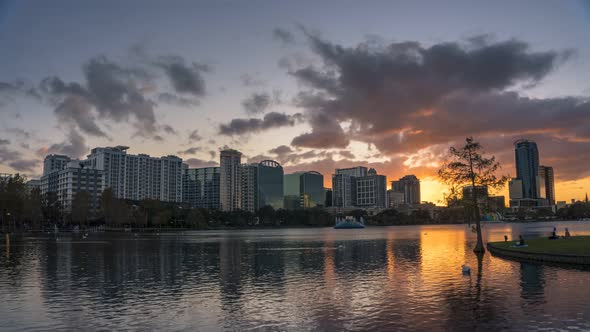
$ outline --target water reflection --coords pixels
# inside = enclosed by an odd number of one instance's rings
[[[274,230],[255,232],[210,232],[140,236],[136,238],[131,235],[93,234],[86,240],[70,235],[31,238],[5,237],[4,252],[0,257],[0,299],[0,316],[6,319],[8,330],[33,329],[63,329],[216,330],[274,329],[279,330],[412,330],[435,329],[458,330],[487,329],[561,328],[560,321],[567,320],[568,327],[589,329],[590,310],[586,305],[590,290],[584,287],[590,280],[589,272],[501,260],[488,254],[478,257],[471,252],[475,236],[464,226],[370,228],[362,231],[308,230]],[[527,231],[524,225],[507,226],[486,226],[486,238],[503,238],[504,234],[521,234]],[[590,224],[575,224],[577,233],[590,233]],[[461,264],[472,266],[471,276],[461,274]],[[533,233],[544,232],[538,225],[534,225]]]

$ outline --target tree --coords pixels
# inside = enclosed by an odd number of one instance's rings
[[[56,223],[62,219],[61,209],[61,205],[58,199],[57,192],[48,192],[45,196],[43,202],[43,213],[45,220],[49,220],[52,223]]]
[[[80,225],[85,225],[89,219],[90,211],[90,194],[86,191],[83,190],[76,193],[72,201],[72,211],[71,213],[72,221]]]
[[[478,191],[475,186],[484,186],[490,189],[497,190],[504,186],[508,179],[507,176],[503,176],[497,177],[496,174],[501,167],[499,162],[497,162],[494,156],[486,159],[483,155],[483,149],[480,143],[474,140],[473,137],[468,137],[464,146],[459,148],[451,147],[449,150],[449,160],[445,162],[438,172],[440,179],[445,183],[450,186],[453,192],[458,192],[457,188],[464,186],[473,186],[472,194],[469,195],[471,208],[466,213],[470,213],[476,224],[477,242],[474,252],[479,253],[485,252],[481,230],[481,218],[478,206]]]
[[[41,193],[39,188],[33,188],[28,194],[25,200],[24,209],[25,219],[29,222],[35,227],[39,227],[43,217],[43,213],[42,209],[43,205]]]

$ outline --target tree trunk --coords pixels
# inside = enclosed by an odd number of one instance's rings
[[[477,243],[474,249],[475,254],[476,253],[485,253],[485,248],[483,242],[481,226],[481,218],[478,204],[477,199],[477,191],[475,187],[475,185],[474,184],[472,188],[473,190],[473,202],[474,216],[476,224],[477,239]]]

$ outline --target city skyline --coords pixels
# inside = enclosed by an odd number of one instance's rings
[[[590,184],[590,162],[585,152],[590,151],[590,135],[584,125],[590,122],[589,87],[582,73],[590,71],[588,38],[590,25],[588,5],[577,1],[558,7],[549,2],[496,3],[476,8],[467,2],[455,2],[473,17],[455,24],[452,6],[432,5],[441,15],[430,23],[442,27],[436,34],[403,18],[420,12],[420,4],[375,4],[368,8],[350,3],[337,6],[301,2],[275,12],[275,4],[222,3],[206,7],[183,2],[178,8],[164,7],[155,2],[128,3],[117,7],[114,2],[85,6],[66,0],[54,8],[35,7],[24,2],[8,1],[0,5],[0,46],[5,51],[0,68],[0,172],[40,177],[45,154],[62,153],[74,158],[86,157],[91,147],[125,145],[132,154],[177,155],[193,167],[219,165],[219,151],[227,146],[242,151],[245,163],[277,159],[288,173],[316,170],[324,175],[324,185],[330,188],[333,169],[360,165],[375,169],[392,181],[410,173],[420,178],[422,200],[440,203],[444,189],[435,176],[446,149],[472,135],[503,163],[503,172],[516,178],[512,143],[524,137],[538,143],[540,163],[554,168],[556,201],[582,200]],[[351,28],[345,18],[321,19],[331,10],[341,18],[360,10],[365,15]],[[175,17],[168,26],[149,25],[165,17]],[[221,15],[234,23],[213,22],[214,14]],[[415,71],[407,71],[406,60],[417,65]],[[124,19],[133,9],[132,22],[125,26]],[[318,16],[304,14],[312,5]],[[74,23],[61,19],[65,15],[76,18]],[[117,24],[104,25],[113,16]],[[502,9],[510,5],[510,15]]]

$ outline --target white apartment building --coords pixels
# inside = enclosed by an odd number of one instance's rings
[[[90,167],[105,171],[105,188],[111,188],[117,198],[136,200],[153,199],[168,202],[182,202],[183,170],[187,167],[182,162],[181,158],[175,156],[155,157],[144,154],[135,155],[127,154],[128,147],[124,146],[102,147],[92,149],[86,160]]]
[[[241,154],[239,151],[228,149],[220,152],[220,203],[222,211],[232,211],[241,209],[242,198],[241,193]]]

